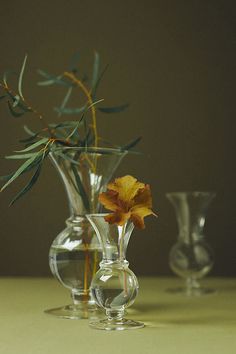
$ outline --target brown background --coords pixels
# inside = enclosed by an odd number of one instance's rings
[[[81,66],[84,70],[91,68],[94,48],[100,53],[104,65],[111,64],[98,93],[108,104],[115,104],[129,101],[132,106],[124,113],[113,116],[99,116],[99,134],[119,144],[125,143],[136,136],[143,135],[140,149],[144,152],[143,156],[130,156],[125,159],[117,172],[117,176],[129,173],[152,185],[155,208],[159,214],[159,219],[148,218],[145,232],[137,231],[133,234],[128,254],[132,269],[138,274],[171,274],[168,265],[168,253],[176,238],[177,230],[174,211],[165,197],[166,191],[185,190],[215,190],[217,195],[209,210],[206,226],[206,234],[216,253],[216,263],[212,274],[229,276],[236,275],[236,257],[235,196],[234,150],[235,132],[233,125],[235,118],[235,65],[236,42],[235,1],[218,0],[200,1],[169,1],[163,0],[149,1],[83,1],[79,0],[61,1],[10,1],[0,3],[0,73],[10,68],[18,71],[26,51],[30,55],[24,82],[25,94],[47,117],[48,122],[55,121],[56,117],[51,108],[61,100],[62,91],[55,91],[51,88],[45,89],[36,86],[37,79],[36,68],[42,68],[54,74],[62,72],[67,65],[70,57],[78,49],[81,53]],[[64,226],[64,220],[68,216],[67,203],[63,188],[53,168],[48,163],[39,182],[33,191],[9,210],[8,203],[13,195],[26,181],[20,180],[0,196],[0,240],[1,244],[0,275],[49,275],[48,250],[53,239]],[[34,117],[15,120],[10,116],[5,105],[1,101],[0,110],[1,127],[0,138],[0,149],[2,157],[19,148],[18,138],[25,136],[21,125],[27,123],[33,128],[38,126]],[[13,167],[13,163],[1,159],[0,174],[7,174]]]

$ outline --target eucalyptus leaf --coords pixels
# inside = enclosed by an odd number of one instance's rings
[[[14,103],[13,101],[12,107],[14,107],[14,108],[19,104],[20,100],[21,99],[19,95],[16,95],[14,98]]]
[[[95,50],[94,57],[93,71],[92,78],[91,87],[91,91],[94,91],[95,88],[98,80],[99,71],[100,59],[99,55]]]
[[[30,158],[36,154],[38,153],[29,153],[27,154],[21,154],[13,155],[5,156],[5,159],[26,159]]]
[[[36,154],[22,164],[13,175],[4,185],[1,189],[1,192],[8,186],[18,177],[23,173],[25,169],[27,169],[31,164],[37,157],[38,154]]]
[[[77,126],[75,126],[75,127],[71,133],[66,137],[66,140],[70,138],[75,134],[79,127],[81,123],[82,122],[78,122]]]
[[[78,61],[80,57],[80,53],[78,51],[74,53],[70,60],[69,65],[69,71],[74,72],[72,73],[76,73],[78,71],[77,68]]]
[[[32,177],[25,187],[16,195],[10,203],[9,206],[11,206],[20,198],[30,190],[34,185],[37,181],[40,175],[41,170],[42,166],[42,164],[40,164],[36,169],[36,170]]]
[[[81,164],[77,161],[68,156],[67,154],[62,152],[62,150],[58,150],[60,151],[55,151],[56,154],[60,157],[66,160],[67,160],[72,163],[76,165],[77,165]]]
[[[84,206],[88,212],[90,208],[90,206],[89,201],[85,190],[80,178],[77,168],[72,164],[71,167],[78,187],[78,190],[82,199]]]
[[[96,93],[99,85],[105,73],[108,68],[109,65],[107,64],[101,73],[98,78],[95,86],[93,90],[92,91],[92,98],[94,99],[96,97]]]
[[[53,109],[57,112],[61,114],[66,114],[70,115],[75,114],[80,114],[86,110],[87,106],[88,105],[84,105],[84,106],[76,108],[65,108],[61,109],[60,107],[56,107]]]
[[[7,81],[9,76],[13,74],[14,75],[16,75],[16,72],[9,70],[10,71],[5,71],[3,75],[3,81],[6,87],[8,87],[8,85]]]
[[[35,133],[34,135],[24,139],[19,140],[19,142],[24,143],[34,143],[34,140],[36,143],[35,139],[36,140],[39,134],[40,133]]]
[[[39,165],[36,170],[28,184],[16,195],[10,203],[9,206],[11,206],[20,198],[30,190],[34,186],[38,179],[40,175],[42,167],[42,165]]]
[[[19,106],[17,107],[21,108],[24,112],[31,112],[33,111],[32,108],[27,106],[22,99],[18,99],[21,97],[19,95],[15,95],[15,96],[9,91],[7,91],[7,95],[11,98],[13,103],[13,107]]]
[[[71,95],[72,91],[72,87],[69,87],[69,88],[61,104],[60,109],[60,111],[58,113],[60,117],[62,115],[62,111],[61,110],[63,110],[67,104]]]
[[[119,106],[109,107],[98,107],[98,111],[99,110],[104,113],[118,113],[123,111],[129,107],[129,104],[127,103]]]
[[[14,116],[16,118],[23,116],[25,113],[26,112],[18,112],[14,110],[10,102],[8,101],[7,100],[9,110],[13,117]]]
[[[76,121],[69,120],[71,121],[64,121],[60,123],[50,123],[49,125],[50,127],[55,129],[60,128],[66,128],[75,127],[78,123],[77,119]]]
[[[32,135],[30,136],[34,136],[37,134],[34,132],[29,128],[27,127],[29,126],[24,125],[23,128],[27,134]]]
[[[18,177],[21,175],[26,173],[30,171],[36,167],[40,164],[42,163],[42,159],[43,155],[42,152],[41,152],[25,169],[20,173]],[[14,176],[15,172],[12,173],[4,176],[0,176],[0,181],[8,181]],[[47,150],[44,157],[45,159],[48,154],[49,154],[49,150]]]
[[[38,70],[38,73],[42,76],[46,78],[48,80],[38,82],[37,84],[40,86],[49,86],[55,84],[57,84],[65,86],[73,86],[72,84],[64,80],[62,80],[62,76],[61,75],[57,76],[54,76],[49,74],[44,71],[40,70]]]
[[[141,136],[133,140],[127,144],[122,147],[122,149],[127,150],[131,149],[132,148],[138,144],[142,138]]]
[[[27,59],[27,55],[26,54],[22,65],[22,66],[19,77],[18,84],[18,91],[21,98],[23,98],[22,85],[22,81],[24,72]]]
[[[19,152],[25,152],[35,149],[35,148],[48,142],[49,139],[47,138],[43,138],[41,139],[35,143],[22,150],[20,150],[14,151],[18,153]]]

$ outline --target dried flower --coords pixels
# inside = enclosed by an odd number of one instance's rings
[[[111,224],[115,223],[116,224],[121,226],[125,224],[126,221],[130,219],[134,224],[137,227],[141,229],[145,228],[144,217],[151,215],[155,215],[155,213],[151,210],[152,206],[152,200],[151,193],[149,185],[137,181],[137,179],[129,175],[119,178],[115,179],[115,181],[108,184],[107,191],[99,195],[99,200],[102,205],[107,209],[114,212],[105,216],[105,220]]]

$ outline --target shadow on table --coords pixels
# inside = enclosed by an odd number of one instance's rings
[[[195,325],[214,326],[218,326],[222,327],[229,326],[236,326],[236,319],[232,312],[228,313],[221,314],[217,313],[217,305],[215,310],[216,312],[215,314],[211,313],[208,315],[196,310],[192,311],[190,307],[187,311],[184,303],[160,304],[152,303],[144,304],[140,303],[142,304],[137,304],[128,310],[128,314],[133,318],[145,322],[146,327],[153,328],[163,328],[173,326],[187,326]]]

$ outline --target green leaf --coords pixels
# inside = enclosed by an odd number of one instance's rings
[[[49,126],[54,129],[63,128],[72,128],[76,126],[77,126],[78,122],[78,120],[75,121],[73,120],[69,121],[64,121],[60,123],[50,123]]]
[[[18,84],[18,91],[21,98],[23,99],[22,85],[22,81],[24,72],[27,59],[27,55],[26,54],[22,65],[22,66],[19,77]]]
[[[40,162],[41,164],[42,158],[42,154],[39,154],[37,158],[26,168],[23,170],[19,176],[27,172],[28,172],[38,165]],[[14,176],[15,172],[12,173],[8,175],[2,176],[0,176],[0,181],[7,181],[9,180]],[[48,151],[47,151],[46,155],[50,152]]]
[[[142,138],[141,136],[133,140],[127,144],[122,147],[123,150],[128,150],[132,148],[138,144]]]
[[[69,71],[73,72],[74,73],[78,72],[77,71],[77,66],[80,55],[80,54],[78,51],[74,53],[70,60],[69,65]]]
[[[20,143],[33,143],[37,141],[35,141],[38,137],[39,133],[37,133],[33,136],[31,136],[27,138],[19,140]]]
[[[80,121],[79,121],[73,130],[66,138],[66,140],[70,138],[75,134],[79,127],[81,123]]]
[[[87,211],[89,211],[90,207],[89,201],[85,190],[80,178],[79,174],[76,167],[72,164],[71,167],[78,187],[78,190],[82,199],[84,206]]]
[[[32,131],[25,125],[24,124],[23,128],[27,134],[28,134],[32,136],[34,136],[36,133]]]
[[[99,55],[95,50],[94,57],[93,71],[92,78],[91,86],[91,90],[92,92],[95,88],[98,80],[99,71],[99,67],[100,61]]]
[[[16,75],[16,72],[12,71],[6,71],[5,73],[4,71],[3,77],[3,81],[6,87],[8,87],[8,85],[7,81],[9,76],[13,74],[14,75]]]
[[[14,98],[14,100],[12,106],[13,107],[15,108],[19,103],[20,101],[20,96],[18,95],[17,94]]]
[[[15,173],[10,173],[12,174],[0,176],[0,181],[7,181],[12,178],[12,177],[14,174]]]
[[[7,91],[7,95],[12,99],[13,104],[12,106],[14,107],[18,106],[20,108],[24,111],[27,112],[31,112],[33,111],[31,107],[28,107],[20,98],[19,100],[19,95],[15,95],[15,96],[9,91]]]
[[[6,96],[7,95],[2,95],[4,96],[0,96],[0,100],[4,99]]]
[[[29,153],[27,154],[21,154],[13,155],[5,156],[5,159],[26,159],[30,158],[34,155],[38,153]]]
[[[60,107],[60,111],[58,113],[60,117],[62,114],[62,110],[64,109],[68,102],[72,92],[72,87],[69,87],[69,88],[62,102]]]
[[[118,113],[123,111],[130,105],[127,103],[119,106],[111,107],[98,107],[98,111],[99,110],[104,113]]]
[[[14,110],[10,102],[8,101],[7,100],[9,110],[12,115],[13,116],[17,118],[20,117],[26,113],[24,112],[18,112]]]
[[[94,99],[96,97],[96,93],[99,85],[105,73],[108,68],[109,65],[107,64],[101,73],[98,78],[95,86],[93,90],[92,91],[92,98]]]
[[[47,78],[47,80],[38,82],[37,84],[40,86],[47,86],[55,84],[57,84],[65,86],[73,86],[72,84],[66,81],[62,80],[62,76],[61,75],[57,76],[53,76],[49,74],[44,71],[40,70],[38,70],[38,73],[42,76],[46,78]]]
[[[103,101],[104,101],[104,99],[100,99],[96,101],[89,105],[85,105],[81,107],[75,108],[67,108],[55,107],[54,110],[59,113],[62,114],[66,114],[70,115],[75,114],[80,114],[87,111],[93,106],[94,106],[99,103]]]
[[[62,158],[69,161],[70,162],[76,165],[77,165],[81,164],[77,161],[68,156],[65,152],[64,154],[62,150],[55,150],[55,153]]]
[[[54,110],[59,113],[62,114],[66,114],[70,115],[74,114],[77,115],[75,114],[80,114],[86,110],[87,106],[88,105],[84,105],[84,106],[76,108],[65,108],[61,109],[60,107],[55,107]]]
[[[31,164],[37,158],[38,154],[35,154],[35,156],[33,156],[22,164],[13,175],[4,185],[1,189],[1,192],[8,186],[18,177],[24,172],[24,170],[28,168]]]
[[[14,151],[18,153],[19,152],[26,152],[34,149],[39,146],[47,143],[49,139],[50,138],[43,138],[41,139],[35,143],[22,150],[20,150]]]
[[[41,170],[42,166],[42,164],[40,164],[36,169],[36,170],[32,177],[25,187],[14,197],[12,201],[11,201],[9,206],[11,206],[20,198],[30,190],[34,185],[37,181],[40,175]]]

